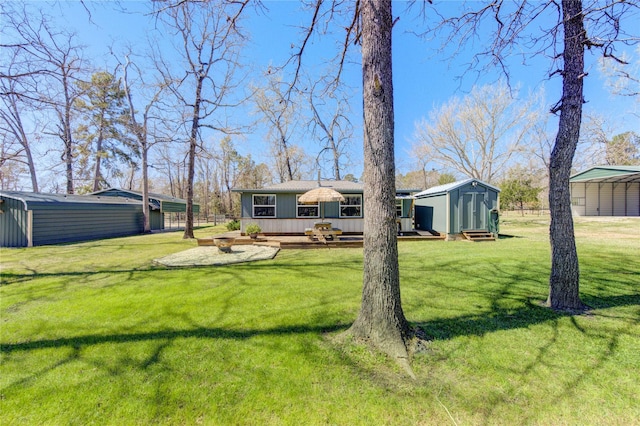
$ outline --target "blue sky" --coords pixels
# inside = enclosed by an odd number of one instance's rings
[[[393,43],[396,155],[399,170],[406,172],[411,165],[408,156],[415,122],[428,115],[431,110],[454,96],[463,96],[470,91],[473,85],[495,82],[500,76],[497,72],[488,72],[478,75],[469,72],[462,81],[455,77],[461,76],[473,52],[469,49],[463,51],[454,59],[447,61],[437,51],[439,41],[426,42],[409,32],[418,30],[425,24],[420,17],[405,14],[405,2],[395,2],[393,12],[401,18],[395,26]],[[143,1],[132,2],[120,1],[120,6],[135,13],[126,14],[116,10],[114,3],[88,1],[87,6],[91,12],[91,23],[86,11],[79,2],[64,2],[46,9],[70,29],[78,33],[83,44],[87,45],[96,65],[107,64],[111,60],[107,53],[109,44],[121,45],[126,42],[136,44],[142,49],[146,35],[154,25],[151,18],[139,13],[148,9],[148,3]],[[293,1],[265,1],[268,11],[251,17],[244,25],[251,35],[252,40],[244,56],[253,64],[256,75],[270,64],[280,65],[290,56],[292,43],[298,44],[300,31],[297,27],[306,25],[310,18],[309,13],[299,12],[300,3]],[[604,79],[598,71],[593,58],[588,58],[590,71],[585,88],[585,112],[596,111],[609,118],[613,128],[640,132],[638,114],[638,100],[613,96],[604,88]],[[521,93],[545,91],[547,106],[553,105],[560,96],[560,78],[547,79],[548,63],[545,58],[534,58],[526,67],[513,60],[511,78],[513,83],[521,85]],[[353,122],[356,126],[352,157],[354,161],[346,173],[361,174],[361,131],[362,113],[360,96],[361,80],[358,51],[354,50],[351,56],[353,63],[346,69],[345,80],[356,91],[352,102]],[[336,46],[331,38],[314,37],[312,46],[304,63],[311,72],[325,60],[334,57]],[[264,129],[259,128],[255,133],[247,136],[239,145],[240,151],[257,153],[265,150],[258,148],[264,139]],[[310,145],[307,151],[312,151],[318,147]],[[444,2],[445,8],[456,4]],[[551,119],[552,127],[558,119]],[[38,3],[46,7],[51,3]]]

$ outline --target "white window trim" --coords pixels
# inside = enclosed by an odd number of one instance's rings
[[[362,218],[363,216],[363,195],[361,194],[342,194],[346,197],[359,197],[360,201],[360,204],[354,205],[346,205],[341,202],[340,201],[339,208],[339,217],[342,218]],[[342,207],[360,207],[360,215],[358,216],[343,216],[342,213]]]
[[[276,194],[252,194],[252,217],[255,218],[276,218],[277,216],[277,198]],[[272,216],[256,216],[255,213],[255,208],[257,207],[273,207],[274,209],[274,215]],[[255,202],[255,196],[274,197],[274,204],[264,204],[256,205]]]
[[[320,203],[318,202],[315,204],[300,204],[298,200],[300,196],[304,195],[302,194],[298,194],[300,195],[296,195],[296,218],[319,218],[320,216]],[[317,209],[317,215],[315,216],[301,216],[298,214],[299,210],[298,211],[299,207],[316,207]]]

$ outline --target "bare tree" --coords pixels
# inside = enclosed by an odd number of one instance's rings
[[[622,54],[620,58],[612,57],[603,57],[600,62],[601,70],[607,77],[607,84],[612,93],[617,95],[635,97],[640,101],[640,46],[636,48],[634,56]]]
[[[0,111],[0,130],[4,133],[2,154],[0,158],[0,167],[5,167],[5,161],[17,161],[25,164],[29,171],[32,190],[38,192],[38,183],[36,170],[32,152],[32,141],[36,138],[34,133],[28,131],[24,115],[38,103],[32,98],[36,96],[32,88],[22,83],[25,79],[31,80],[31,76],[13,77],[14,73],[19,72],[13,69],[13,60],[0,78],[0,97],[2,104]],[[34,119],[30,117],[27,121],[34,122]],[[11,55],[14,61],[16,59],[15,55]]]
[[[309,125],[314,136],[323,144],[318,157],[318,163],[320,163],[319,158],[328,152],[334,179],[341,180],[341,165],[347,146],[353,137],[353,126],[348,117],[350,112],[348,96],[337,88],[335,84],[327,84],[321,80],[309,84],[310,88],[306,95],[312,115]]]
[[[171,71],[171,67],[165,61],[164,66],[165,80],[171,82],[169,87],[184,110],[184,127],[187,133],[188,151],[186,192],[187,208],[184,238],[193,238],[193,206],[196,153],[201,142],[203,128],[224,132],[230,132],[220,113],[217,118],[214,114],[223,108],[235,105],[230,96],[239,83],[236,75],[239,51],[243,37],[238,26],[239,19],[248,1],[219,0],[205,3],[177,1],[158,4],[160,8],[158,15],[174,33],[178,44],[177,49],[182,56],[184,67],[180,76]]]
[[[613,125],[606,119],[602,116],[597,114],[590,114],[585,117],[581,134],[581,143],[587,147],[588,151],[588,161],[587,166],[592,166],[597,164],[616,165],[635,165],[640,163],[640,138],[635,132],[629,131],[615,134]]]
[[[167,181],[166,190],[171,196],[184,199],[187,192],[187,155],[180,149],[176,147],[178,141],[173,140],[167,143],[160,144],[158,151],[158,157],[154,165],[157,170],[161,170],[166,177]]]
[[[63,146],[61,158],[65,166],[66,193],[74,193],[74,151],[76,147],[73,135],[73,127],[74,103],[80,94],[76,84],[85,71],[81,45],[77,45],[76,34],[64,31],[56,31],[50,24],[48,19],[41,11],[35,12],[24,9],[4,14],[6,25],[12,29],[18,54],[29,64],[29,75],[36,80],[39,103],[51,109],[56,118],[52,121],[54,128],[43,132],[59,138]]]
[[[128,53],[125,57],[125,63],[121,64],[123,88],[125,93],[128,117],[127,126],[134,137],[141,157],[143,210],[144,224],[144,232],[151,232],[149,204],[149,152],[152,147],[163,140],[162,136],[155,134],[156,124],[162,120],[161,113],[157,106],[163,93],[166,89],[165,81],[159,81],[147,85],[143,80],[144,72],[132,62]],[[146,98],[142,102],[143,108],[137,109],[132,88],[134,81],[138,83],[138,94],[146,94]],[[137,75],[137,79],[132,76],[133,69]]]
[[[523,101],[513,98],[511,90],[505,83],[501,82],[496,84],[473,88],[470,94],[461,99],[455,98],[429,113],[429,117],[415,124],[414,145],[418,145],[423,154],[446,169],[488,182],[493,183],[501,176],[514,158],[524,151],[530,131],[538,120],[539,113],[536,107],[536,99],[532,96]]]
[[[296,177],[295,168],[293,152],[300,151],[291,140],[300,124],[300,116],[295,110],[298,104],[291,92],[287,91],[288,83],[283,82],[280,76],[269,71],[267,75],[267,81],[265,87],[255,89],[253,99],[258,113],[262,122],[268,126],[268,137],[276,171],[281,182],[291,181]]]
[[[73,142],[71,138],[71,116],[73,84],[77,69],[74,65],[78,63],[79,48],[71,45],[74,36],[72,34],[55,32],[50,25],[48,18],[41,11],[27,10],[25,3],[20,8],[14,3],[2,3],[1,8],[3,25],[2,30],[2,48],[5,58],[9,59],[3,67],[0,76],[2,88],[2,105],[1,114],[3,131],[11,135],[20,147],[12,159],[26,163],[30,174],[32,190],[39,191],[32,151],[32,142],[44,133],[54,133],[61,138],[64,145],[62,157],[67,166],[67,192],[73,192],[73,160],[72,156]],[[50,129],[27,130],[27,123],[38,125],[41,121],[35,116],[44,116],[48,110],[55,112],[59,122],[57,129]],[[55,124],[55,120],[43,120]]]

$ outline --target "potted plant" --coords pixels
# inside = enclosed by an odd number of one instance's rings
[[[261,231],[261,229],[259,225],[255,223],[251,223],[247,225],[245,229],[245,233],[249,235],[251,239],[256,239],[258,235]]]

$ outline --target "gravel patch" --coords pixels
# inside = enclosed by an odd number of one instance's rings
[[[201,246],[177,253],[158,259],[154,259],[155,262],[165,266],[174,267],[203,266],[216,266],[270,259],[274,258],[278,252],[280,248],[254,245],[233,245],[231,253],[221,253],[216,246]]]

